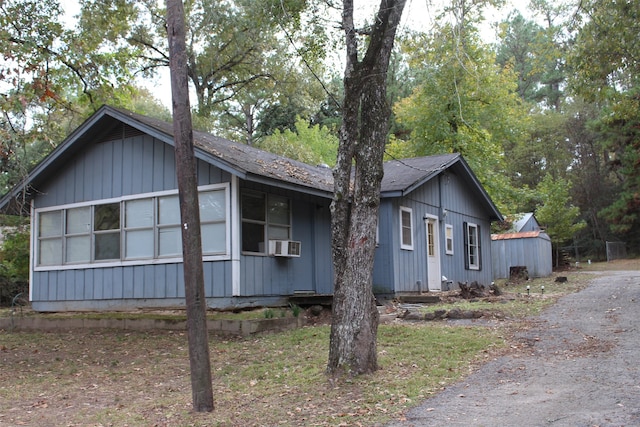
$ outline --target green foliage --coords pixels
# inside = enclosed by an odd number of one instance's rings
[[[585,97],[607,101],[618,92],[637,85],[640,68],[639,56],[640,46],[637,42],[637,36],[640,32],[640,0],[590,0],[582,4],[582,15],[576,15],[576,24],[584,23],[578,32],[574,48],[567,59],[576,71],[572,84],[578,93]]]
[[[296,132],[286,129],[282,132],[277,129],[273,134],[266,137],[259,143],[259,147],[265,150],[285,156],[311,165],[326,164],[333,167],[336,160],[338,141],[337,137],[327,128],[319,125],[314,125],[310,126],[308,122],[298,117],[295,124]]]
[[[512,12],[506,20],[500,23],[500,42],[498,46],[496,61],[504,68],[511,67],[517,76],[517,92],[524,101],[534,102],[538,101],[538,94],[542,71],[540,65],[533,61],[536,44],[542,30],[535,22],[527,20],[518,12]]]
[[[609,164],[617,179],[618,191],[612,204],[602,210],[601,215],[610,222],[612,231],[626,240],[632,242],[635,248],[640,242],[640,99],[634,92],[640,92],[639,87],[625,97],[621,97],[618,102],[609,109],[604,109],[610,114],[603,114],[599,123],[601,132],[607,132],[604,136],[605,146],[611,154]]]
[[[266,319],[270,319],[275,317],[275,312],[273,309],[269,308],[268,307],[265,311],[264,309],[264,316]]]
[[[611,1],[593,0],[584,3],[581,15],[577,15],[576,25],[580,25],[574,47],[567,60],[576,70],[571,83],[575,93],[590,101],[597,102],[599,116],[592,123],[602,155],[616,189],[604,189],[610,197],[606,204],[601,204],[600,218],[606,221],[614,234],[628,242],[632,252],[640,250],[640,219],[638,215],[640,204],[640,136],[638,130],[640,123],[639,107],[640,77],[640,46],[637,42],[637,35],[640,31],[640,0],[625,1],[617,0]]]
[[[290,303],[289,306],[293,317],[299,317],[300,313],[302,312],[302,308],[298,305],[293,303]]]
[[[28,226],[18,226],[16,227],[5,227],[3,231],[4,240],[0,249],[0,275],[1,275],[13,281],[28,281],[29,277],[29,242],[30,234]]]
[[[80,26],[65,25],[59,2],[54,0],[35,1],[23,0],[8,0],[0,3],[0,47],[5,61],[0,64],[0,106],[3,112],[0,122],[0,192],[4,192],[21,179],[89,115],[104,103],[136,109],[141,98],[149,96],[134,87],[135,72],[141,68],[137,56],[141,52],[128,43],[110,43],[96,32],[97,25],[103,25],[119,32],[127,21],[122,15],[129,13],[134,2],[104,2],[110,13],[81,15]],[[151,112],[148,107],[140,112]]]
[[[461,153],[465,158],[498,206],[502,209],[510,205],[518,196],[507,179],[503,154],[505,146],[514,144],[525,136],[527,121],[527,107],[523,105],[516,92],[516,75],[509,69],[501,69],[495,63],[495,55],[479,41],[477,33],[473,28],[467,28],[464,40],[458,39],[451,27],[446,26],[433,37],[419,36],[407,42],[404,48],[412,53],[413,68],[421,67],[416,88],[410,96],[398,102],[394,109],[398,121],[412,133],[407,141],[393,139],[387,151],[397,157],[419,156],[446,153]]]
[[[536,217],[551,239],[552,243],[559,245],[572,239],[576,233],[586,226],[585,221],[579,221],[580,212],[578,207],[571,205],[569,193],[570,187],[570,183],[562,178],[555,179],[548,173],[538,186],[537,190],[541,199],[541,203],[538,207],[535,213]]]

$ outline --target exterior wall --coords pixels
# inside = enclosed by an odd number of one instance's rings
[[[391,289],[397,292],[424,292],[428,290],[427,252],[425,214],[439,217],[439,251],[441,263],[441,274],[454,283],[477,281],[482,284],[489,285],[493,279],[491,257],[490,221],[477,196],[468,190],[456,174],[447,171],[401,199],[382,199],[380,211],[379,238],[380,242],[376,254],[374,270],[374,286],[383,289]],[[466,270],[464,261],[465,253],[463,231],[463,222],[474,223],[480,225],[481,270]],[[414,250],[405,250],[400,248],[400,239],[399,212],[400,206],[412,208]],[[445,249],[445,223],[453,226],[454,250],[452,255],[447,255]]]
[[[329,201],[271,187],[254,186],[262,191],[285,195],[292,200],[292,239],[302,241],[301,258],[281,258],[262,256],[240,256],[239,289],[233,292],[233,265],[234,241],[231,242],[231,254],[224,259],[203,262],[206,295],[208,306],[220,308],[267,305],[284,303],[283,297],[300,290],[330,293],[332,289],[332,270],[331,266]],[[34,208],[51,207],[177,189],[174,152],[172,147],[147,135],[135,134],[127,137],[91,144],[71,159],[62,170],[42,187],[34,201]],[[150,260],[149,264],[106,266],[94,265],[75,268],[66,265],[64,269],[39,269],[31,272],[31,298],[34,309],[43,311],[119,309],[184,306],[184,287],[182,263]],[[199,159],[197,166],[198,185],[232,182],[231,175]],[[231,228],[240,227],[240,217],[229,218]],[[240,211],[231,208],[232,215]],[[253,185],[240,183],[240,187]]]
[[[395,236],[394,227],[399,227],[398,222],[398,215],[394,208],[395,204],[389,199],[382,199],[379,210],[378,233],[378,240],[376,250],[374,257],[373,282],[373,290],[377,293],[393,293],[395,284],[394,275],[397,252],[399,251],[399,242]]]
[[[534,216],[532,215],[523,225],[520,230],[517,230],[517,232],[525,232],[536,231],[540,230],[540,227],[536,220]]]
[[[448,171],[440,175],[440,179],[442,191],[442,208],[448,212],[441,223],[441,236],[444,236],[444,225],[449,224],[453,225],[454,245],[454,255],[446,255],[444,248],[444,238],[441,238],[442,274],[456,286],[458,282],[471,282],[475,281],[486,286],[490,284],[493,278],[491,259],[491,222],[480,201],[480,196],[468,188],[458,175],[452,172]],[[466,255],[464,244],[464,235],[463,226],[464,222],[477,224],[480,228],[481,270],[466,270],[464,259]]]
[[[526,266],[530,277],[546,277],[552,274],[552,247],[549,237],[545,234],[541,233],[538,237],[530,238],[519,238],[499,240],[495,240],[491,242],[492,250],[492,259],[494,279],[509,278],[509,270],[511,266]]]
[[[284,196],[291,200],[292,218],[291,240],[301,241],[301,256],[297,258],[273,257],[261,255],[241,254],[241,282],[242,296],[250,296],[263,295],[272,296],[291,295],[298,291],[325,294],[333,293],[331,250],[329,201],[299,193],[258,184],[246,182],[241,185],[241,191],[246,189]]]

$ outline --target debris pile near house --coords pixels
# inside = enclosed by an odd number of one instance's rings
[[[499,315],[488,310],[467,310],[459,308],[444,309],[440,309],[433,311],[424,311],[414,307],[402,307],[397,314],[397,319],[408,321],[426,321],[445,320],[450,319],[454,320],[459,319],[479,319],[485,317],[496,317]]]
[[[489,290],[484,286],[475,281],[468,284],[465,282],[457,282],[460,289],[459,296],[464,299],[484,298],[490,296]]]
[[[516,282],[525,281],[529,280],[529,275],[527,266],[510,266],[509,271],[509,280],[512,282]]]

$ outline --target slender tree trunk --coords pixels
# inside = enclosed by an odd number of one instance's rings
[[[206,308],[202,262],[202,251],[198,195],[192,126],[188,92],[187,61],[185,46],[185,29],[183,4],[181,0],[167,0],[167,24],[169,47],[173,113],[173,122],[176,164],[181,216],[184,275],[190,364],[193,405],[194,410],[198,412],[209,412],[214,410],[206,317]]]
[[[332,375],[355,375],[372,372],[377,369],[377,345],[378,313],[372,289],[372,277],[381,180],[383,175],[383,156],[387,135],[390,111],[386,99],[386,76],[397,27],[406,0],[382,0],[375,22],[369,36],[369,45],[362,61],[358,60],[358,35],[353,23],[353,0],[344,0],[342,21],[347,45],[347,62],[344,79],[344,99],[342,109],[342,122],[337,162],[334,171],[334,198],[331,205],[332,217],[332,252],[335,276],[331,336],[327,374]],[[351,173],[355,164],[355,174]]]

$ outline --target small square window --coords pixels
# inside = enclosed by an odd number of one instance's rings
[[[454,251],[453,238],[453,226],[450,224],[445,224],[445,250],[447,255],[453,255]]]

